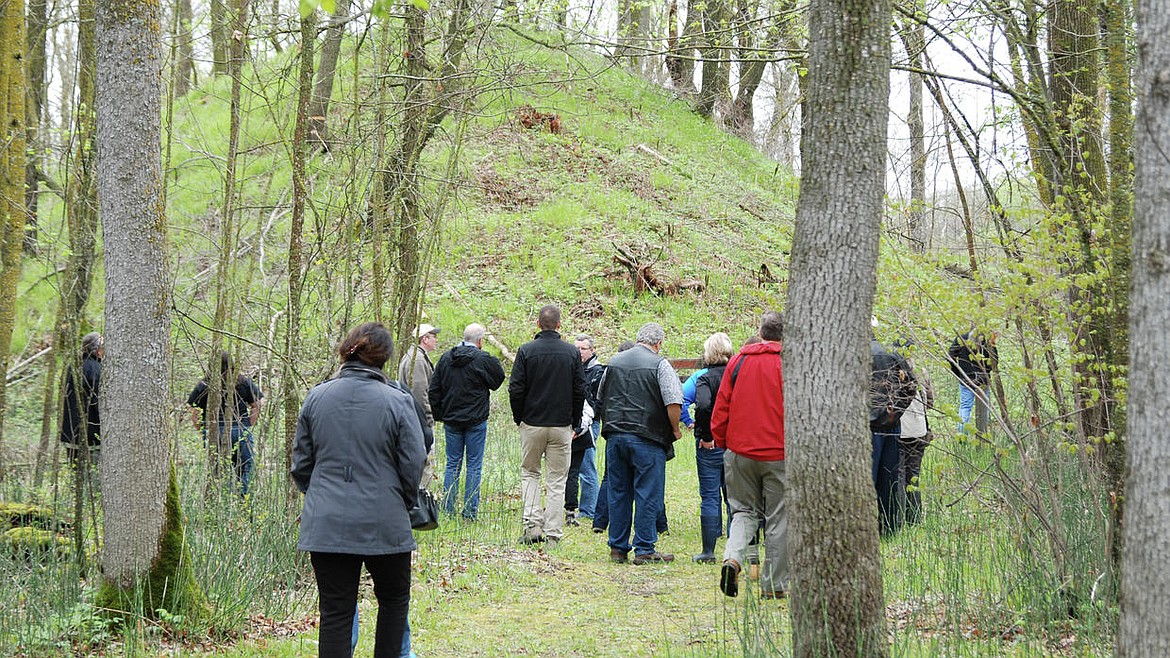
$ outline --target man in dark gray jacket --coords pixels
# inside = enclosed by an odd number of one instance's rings
[[[513,418],[520,428],[522,459],[521,467],[524,534],[520,543],[530,544],[548,540],[556,543],[563,535],[565,490],[570,463],[573,428],[580,425],[585,397],[584,371],[578,350],[571,344],[562,340],[559,333],[561,313],[558,306],[548,304],[541,309],[538,320],[539,334],[519,348],[511,375],[509,395]],[[542,508],[540,480],[542,459],[547,466],[546,499]]]
[[[455,514],[459,474],[466,455],[466,478],[463,498],[462,517],[475,521],[478,512],[482,466],[486,441],[491,391],[499,388],[504,380],[505,374],[498,359],[481,348],[486,331],[483,325],[474,323],[467,326],[463,334],[463,341],[443,355],[435,366],[428,393],[434,420],[444,422],[446,449],[446,468],[444,478],[443,509],[450,514]]]

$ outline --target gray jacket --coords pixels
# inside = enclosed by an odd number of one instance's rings
[[[406,352],[400,361],[398,371],[398,380],[400,384],[409,389],[424,408],[428,424],[434,426],[433,414],[429,399],[428,392],[434,369],[427,353],[417,345],[412,345]]]
[[[313,388],[306,397],[299,416],[290,472],[299,490],[305,494],[298,546],[299,550],[366,555],[383,555],[409,552],[416,548],[408,512],[416,499],[426,454],[423,433],[412,396],[391,385],[382,371],[350,361],[342,366],[336,377]]]

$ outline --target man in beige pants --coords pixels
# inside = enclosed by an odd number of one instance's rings
[[[538,320],[539,333],[517,351],[509,385],[509,397],[514,420],[520,428],[521,448],[521,488],[524,532],[520,543],[557,542],[563,537],[565,489],[570,462],[573,428],[580,424],[585,396],[584,371],[578,351],[573,344],[563,341],[559,333],[561,312],[558,306],[548,304],[541,309]],[[545,501],[541,506],[541,460],[545,463]]]

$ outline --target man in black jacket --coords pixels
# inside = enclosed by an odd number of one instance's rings
[[[899,529],[903,523],[904,485],[900,478],[899,457],[900,419],[917,394],[917,385],[911,368],[904,357],[886,348],[874,337],[871,341],[871,378],[869,395],[872,456],[872,474],[877,494],[880,528],[882,534],[889,534]]]
[[[60,431],[60,440],[65,445],[70,461],[76,463],[79,455],[88,455],[91,459],[95,458],[100,447],[100,417],[98,401],[99,395],[104,340],[101,334],[94,332],[85,335],[82,340],[82,361],[79,369],[80,377],[80,387],[75,377],[75,368],[66,368],[65,391],[63,402],[63,415]]]
[[[966,432],[976,403],[976,390],[981,391],[984,405],[989,398],[988,389],[991,378],[991,372],[997,367],[998,353],[995,343],[998,334],[993,331],[989,337],[978,329],[972,328],[967,334],[956,337],[948,350],[948,359],[951,371],[959,381],[960,393],[959,413],[960,419],[958,430],[961,433]]]
[[[489,412],[490,392],[499,388],[505,376],[499,360],[481,348],[486,331],[483,325],[475,323],[466,326],[461,343],[444,354],[435,367],[428,391],[430,406],[435,420],[444,422],[447,460],[444,481],[443,509],[450,514],[455,514],[460,468],[466,455],[466,472],[462,512],[463,517],[472,520],[477,518],[480,495],[480,486]]]
[[[562,340],[559,333],[561,313],[558,306],[548,304],[541,309],[538,320],[539,334],[518,349],[511,376],[509,394],[513,418],[520,428],[522,460],[521,468],[524,534],[520,543],[530,544],[550,540],[556,543],[563,535],[565,490],[570,463],[573,428],[580,425],[585,397],[584,371],[578,350],[571,344]],[[542,508],[540,480],[542,458],[546,467],[546,500]]]

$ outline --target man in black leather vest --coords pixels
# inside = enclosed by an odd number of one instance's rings
[[[632,547],[635,552],[633,563],[673,562],[673,555],[656,552],[655,546],[658,536],[655,521],[664,504],[665,462],[673,456],[673,444],[681,435],[679,422],[682,400],[682,392],[677,373],[658,353],[665,336],[662,327],[656,323],[648,323],[638,330],[636,347],[613,356],[602,381],[600,395],[603,417],[602,432],[606,440],[606,463],[608,486],[610,559],[616,562],[625,562]],[[629,540],[631,522],[634,528],[633,546]]]

